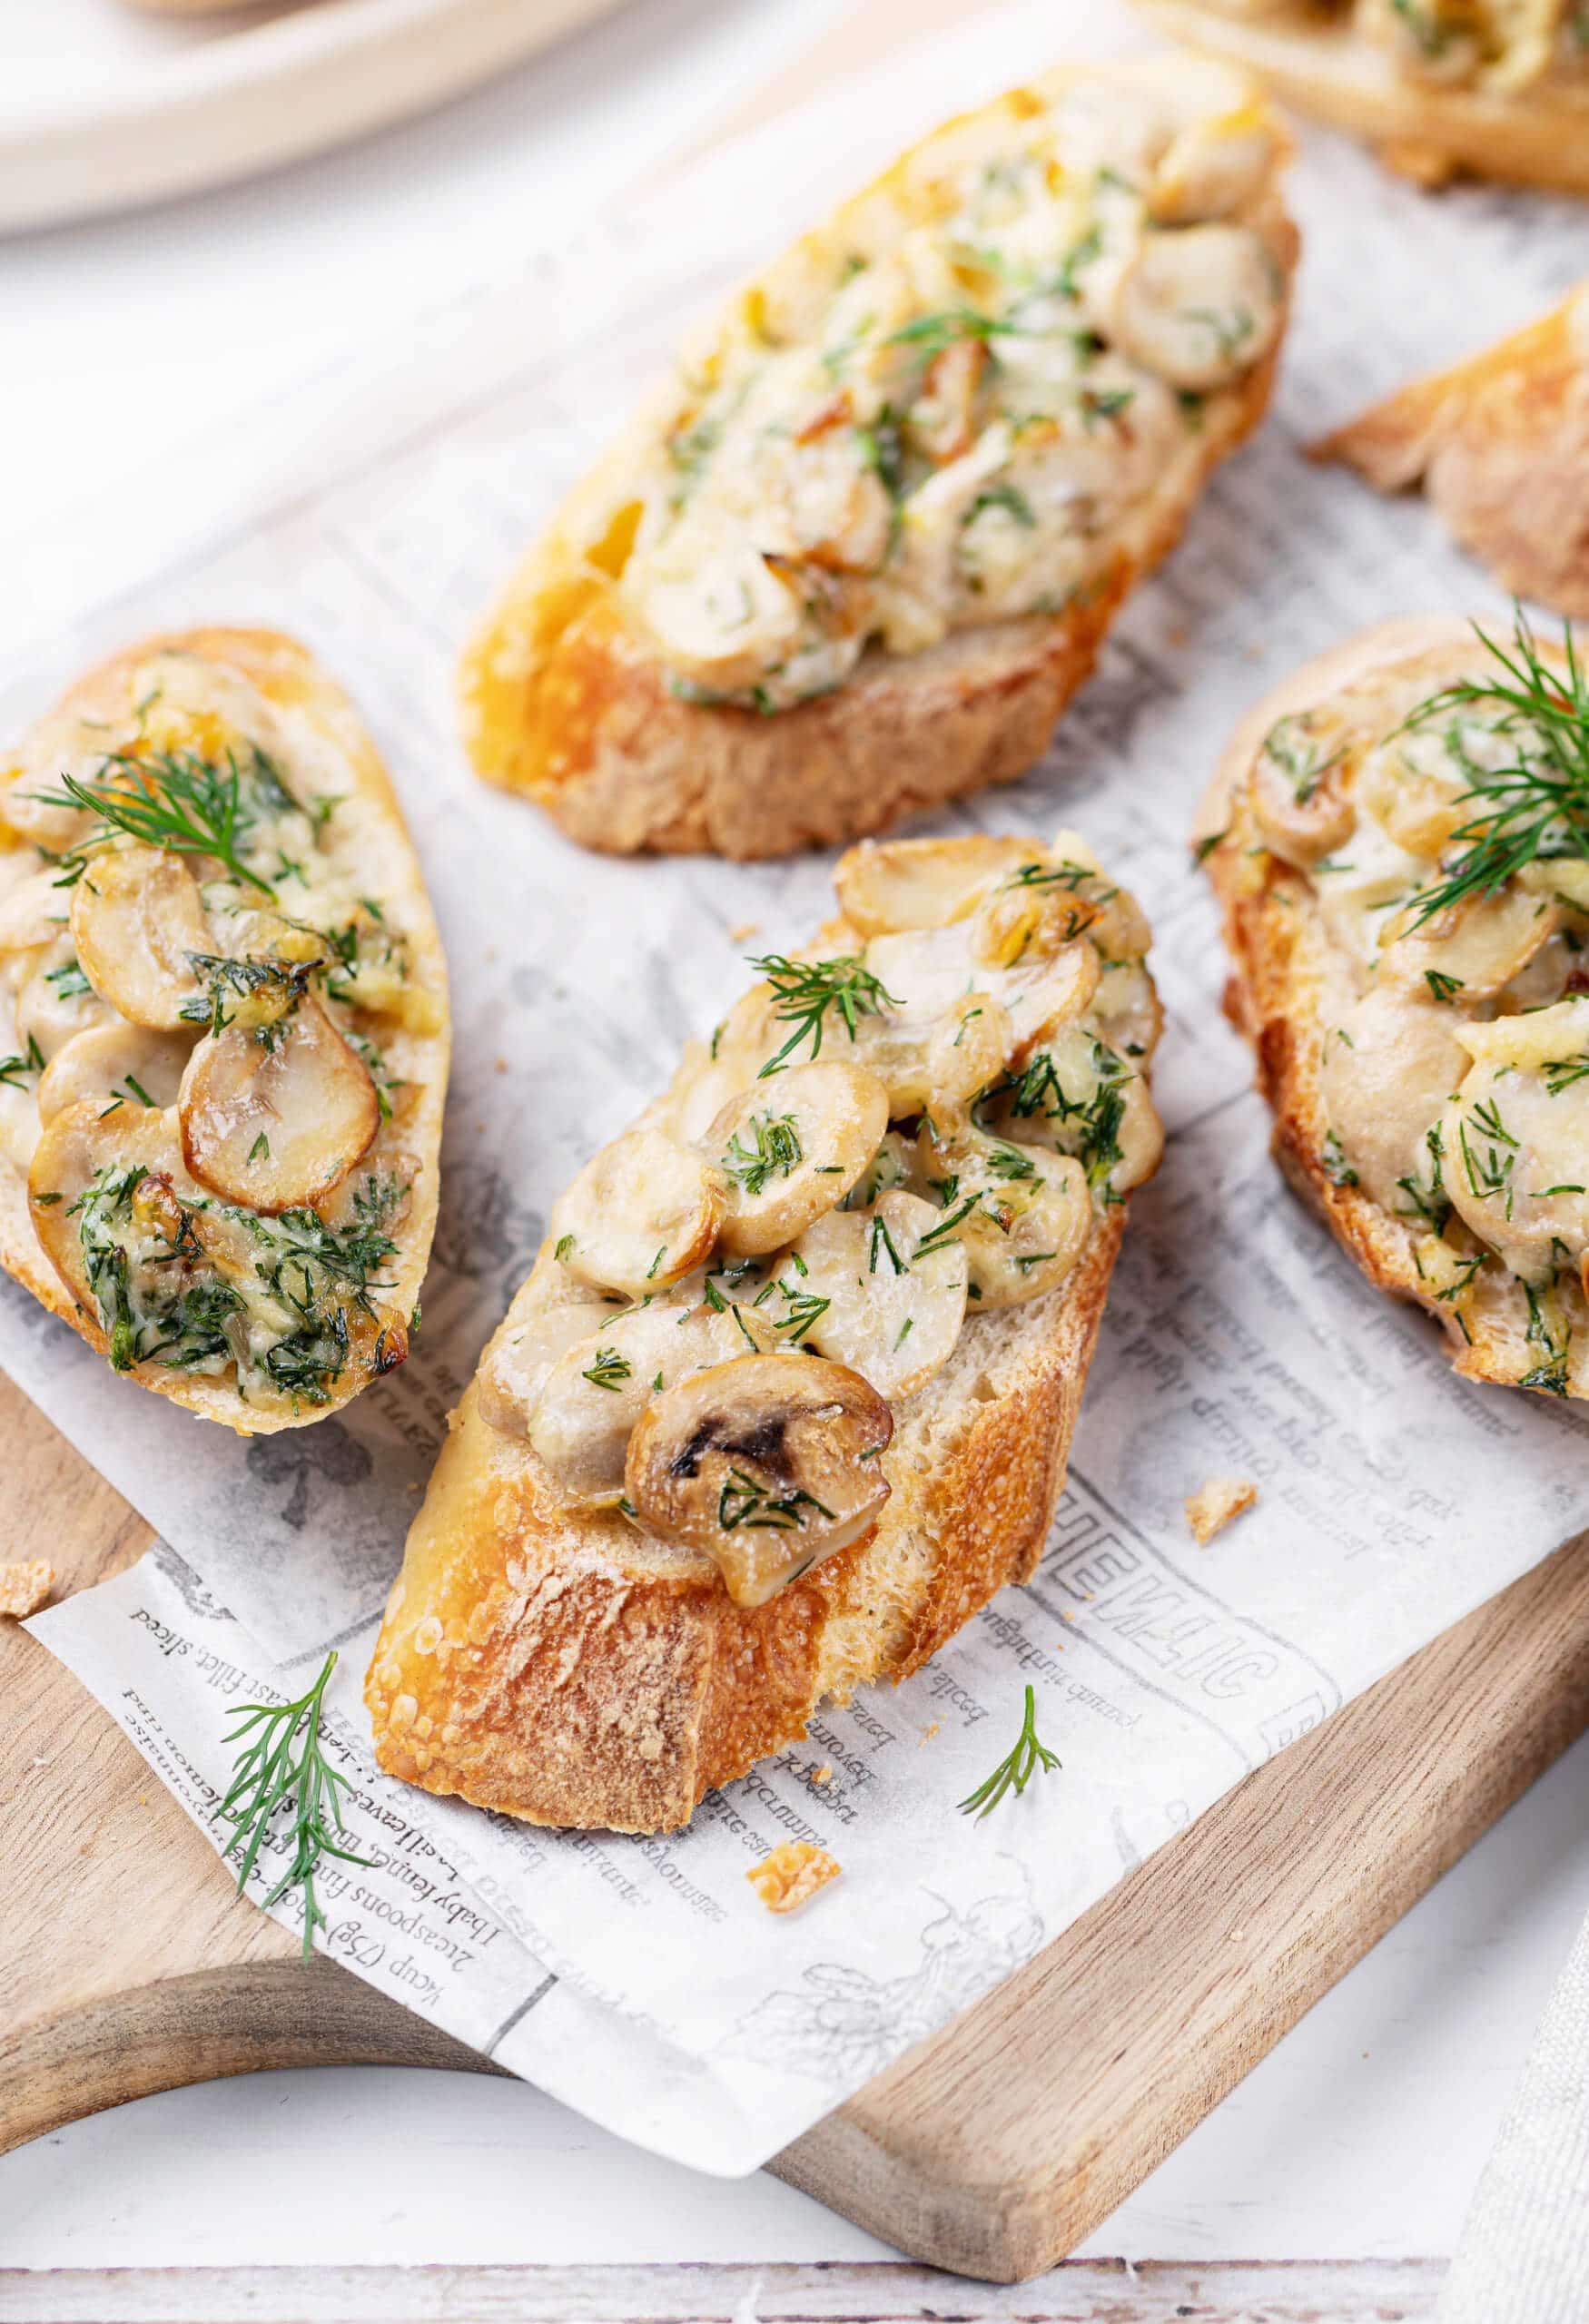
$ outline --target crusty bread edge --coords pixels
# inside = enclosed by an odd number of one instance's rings
[[[550,1524],[513,1485],[471,1384],[434,1472],[370,1667],[365,1691],[380,1765],[397,1777],[537,1825],[649,1832],[682,1827],[704,1795],[801,1738],[824,1699],[847,1699],[854,1684],[901,1679],[918,1669],[1001,1588],[1034,1572],[1064,1480],[1069,1447],[1126,1219],[1124,1201],[1096,1221],[1071,1275],[1026,1311],[1019,1382],[990,1398],[981,1377],[974,1320],[950,1361],[964,1363],[964,1429],[923,1485],[902,1482],[895,1449],[883,1458],[896,1490],[872,1537],[828,1561],[753,1613],[735,1609],[704,1559],[641,1572],[623,1561],[624,1521],[609,1517]],[[823,1685],[824,1631],[869,1601],[868,1562],[892,1551],[925,1492],[938,1555],[886,1658],[835,1690]],[[400,1620],[409,1585],[433,1620],[424,1640]],[[454,1643],[446,1640],[448,1610],[468,1624]]]
[[[1473,90],[1442,88],[1398,75],[1385,53],[1347,26],[1285,25],[1236,18],[1196,0],[1137,0],[1141,12],[1164,33],[1199,51],[1248,70],[1296,108],[1377,147],[1389,164],[1422,179],[1462,171],[1545,190],[1589,195],[1589,94],[1576,101],[1530,89],[1510,97]]]
[[[424,1159],[404,1228],[400,1263],[391,1279],[390,1304],[406,1315],[418,1299],[431,1246],[439,1204],[439,1155],[450,1048],[447,968],[428,891],[390,778],[350,697],[302,644],[270,630],[208,626],[156,635],[116,653],[74,680],[56,708],[90,710],[151,654],[177,650],[212,659],[236,670],[275,704],[304,709],[340,749],[350,778],[376,800],[401,834],[410,869],[410,952],[442,1006],[443,1022],[434,1039],[439,1071],[425,1086],[411,1118],[414,1139]],[[100,1324],[74,1300],[37,1240],[28,1208],[26,1173],[0,1158],[0,1265],[101,1355],[107,1354],[108,1341]],[[312,1424],[348,1403],[363,1384],[339,1386],[325,1404],[296,1413],[276,1413],[242,1404],[231,1382],[175,1374],[150,1376],[140,1371],[136,1384],[248,1436]]]

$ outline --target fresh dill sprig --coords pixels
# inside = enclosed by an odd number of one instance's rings
[[[233,877],[274,901],[274,889],[243,862],[239,852],[255,819],[242,794],[244,775],[234,752],[227,751],[225,768],[190,751],[161,753],[114,753],[104,761],[99,780],[91,783],[64,773],[59,793],[39,794],[44,803],[84,809],[98,816],[104,828],[87,846],[118,831],[140,842],[173,852],[212,857],[222,863]],[[255,749],[251,774],[292,804],[265,755]],[[64,885],[80,877],[85,861],[82,848],[68,856]]]
[[[285,1705],[256,1703],[233,1706],[231,1716],[240,1720],[226,1740],[236,1748],[251,1734],[253,1739],[239,1751],[232,1786],[212,1813],[234,1827],[223,1856],[242,1848],[237,1886],[243,1891],[279,1807],[288,1806],[292,1852],[291,1863],[262,1902],[267,1911],[291,1887],[302,1889],[304,1911],[302,1956],[309,1960],[315,1928],[327,1926],[315,1893],[315,1876],[322,1858],[329,1856],[365,1866],[371,1862],[338,1843],[331,1834],[346,1831],[340,1797],[348,1781],[327,1758],[321,1741],[324,1691],[339,1657],[332,1649],[307,1694]]]
[[[1030,1683],[1025,1688],[1024,1713],[1021,1731],[1013,1748],[985,1780],[958,1805],[961,1812],[986,1817],[1012,1788],[1019,1796],[1037,1772],[1046,1773],[1061,1767],[1061,1760],[1040,1741],[1035,1728],[1035,1692]]]
[[[591,1366],[584,1370],[581,1376],[594,1384],[616,1393],[619,1392],[622,1384],[632,1376],[632,1366],[617,1351],[608,1346],[598,1346]]]
[[[1579,659],[1570,622],[1564,629],[1564,672],[1545,664],[1525,613],[1516,606],[1511,651],[1475,623],[1475,633],[1499,672],[1491,680],[1459,680],[1428,698],[1409,714],[1397,732],[1407,733],[1442,715],[1476,707],[1501,707],[1505,714],[1493,729],[1515,740],[1513,762],[1495,769],[1481,768],[1466,753],[1458,753],[1467,782],[1462,797],[1481,809],[1450,834],[1457,852],[1444,864],[1438,878],[1410,899],[1414,928],[1469,896],[1490,897],[1529,862],[1554,858],[1589,859],[1589,672]]]
[[[760,1069],[757,1078],[765,1078],[782,1069],[786,1060],[809,1039],[813,1060],[820,1054],[827,1011],[834,1009],[854,1043],[859,1017],[881,1014],[884,1007],[901,1005],[857,956],[839,956],[815,962],[795,962],[778,953],[752,958],[749,963],[770,982],[777,998],[774,1016],[794,1028],[787,1040]]]
[[[788,1177],[803,1158],[803,1150],[794,1116],[768,1114],[752,1116],[746,1127],[753,1144],[742,1145],[740,1134],[735,1131],[719,1165],[725,1175],[739,1184],[748,1196],[758,1196],[771,1176]]]

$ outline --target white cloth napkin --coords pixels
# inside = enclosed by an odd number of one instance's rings
[[[1589,2315],[1589,1926],[1586,1921],[1549,2001],[1519,2084],[1479,2184],[1438,2309],[1438,2324],[1582,2324]]]

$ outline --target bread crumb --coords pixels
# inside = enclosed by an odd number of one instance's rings
[[[934,1738],[940,1730],[941,1723],[934,1720],[923,1733],[920,1738],[920,1744],[924,1745]]]
[[[508,1059],[499,1056],[494,1061],[494,1070],[498,1075],[506,1076],[510,1069]]]
[[[821,1888],[838,1876],[842,1868],[832,1856],[813,1843],[802,1841],[781,1844],[746,1875],[765,1907],[775,1914],[788,1914],[803,1905]]]
[[[1204,1546],[1227,1525],[1258,1502],[1258,1487],[1248,1480],[1232,1477],[1212,1478],[1183,1502],[1188,1523],[1198,1543]]]
[[[759,923],[753,921],[741,923],[729,931],[729,940],[733,943],[737,944],[746,941],[759,931]]]
[[[43,1560],[0,1563],[0,1616],[23,1620],[42,1610],[54,1590],[56,1578],[54,1569]]]
[[[831,1763],[824,1763],[813,1771],[812,1780],[817,1787],[825,1787],[832,1782],[834,1771]]]
[[[1073,1623],[1077,1619],[1076,1613],[1071,1609],[1063,1609],[1061,1612],[1061,1619],[1068,1623]]]

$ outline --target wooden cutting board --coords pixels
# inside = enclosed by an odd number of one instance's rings
[[[995,1993],[891,2068],[776,2159],[773,2170],[916,2258],[972,2276],[1012,2281],[1043,2270],[1084,2238],[1589,1722],[1589,1535],[1557,1554],[1241,1785]],[[236,1897],[221,1862],[102,1709],[31,1636],[0,1621],[0,1861],[7,1869],[0,1958],[0,2150],[126,2098],[219,2075],[297,2063],[368,2062],[492,2069],[326,1959],[302,1965],[295,1938]],[[0,1558],[46,1553],[71,1590],[121,1571],[148,1546],[150,1531],[9,1384],[0,1381],[0,1442],[6,1450]]]
[[[1242,1784],[994,1994],[901,2061],[775,2160],[774,2171],[919,2260],[1008,2282],[1044,2270],[1088,2234],[1589,1722],[1589,1535],[1568,1547]],[[32,1638],[0,1620],[0,2151],[108,2104],[218,2075],[309,2063],[393,2063],[496,2071],[329,1961],[301,1965],[296,1939],[234,1896],[229,1874],[104,1712]],[[67,1592],[108,1577],[142,1555],[150,1530],[0,1376],[0,1559],[47,1555]],[[737,131],[809,94],[826,72],[871,64],[899,38],[940,28],[967,13],[971,0],[871,0],[724,126]]]

